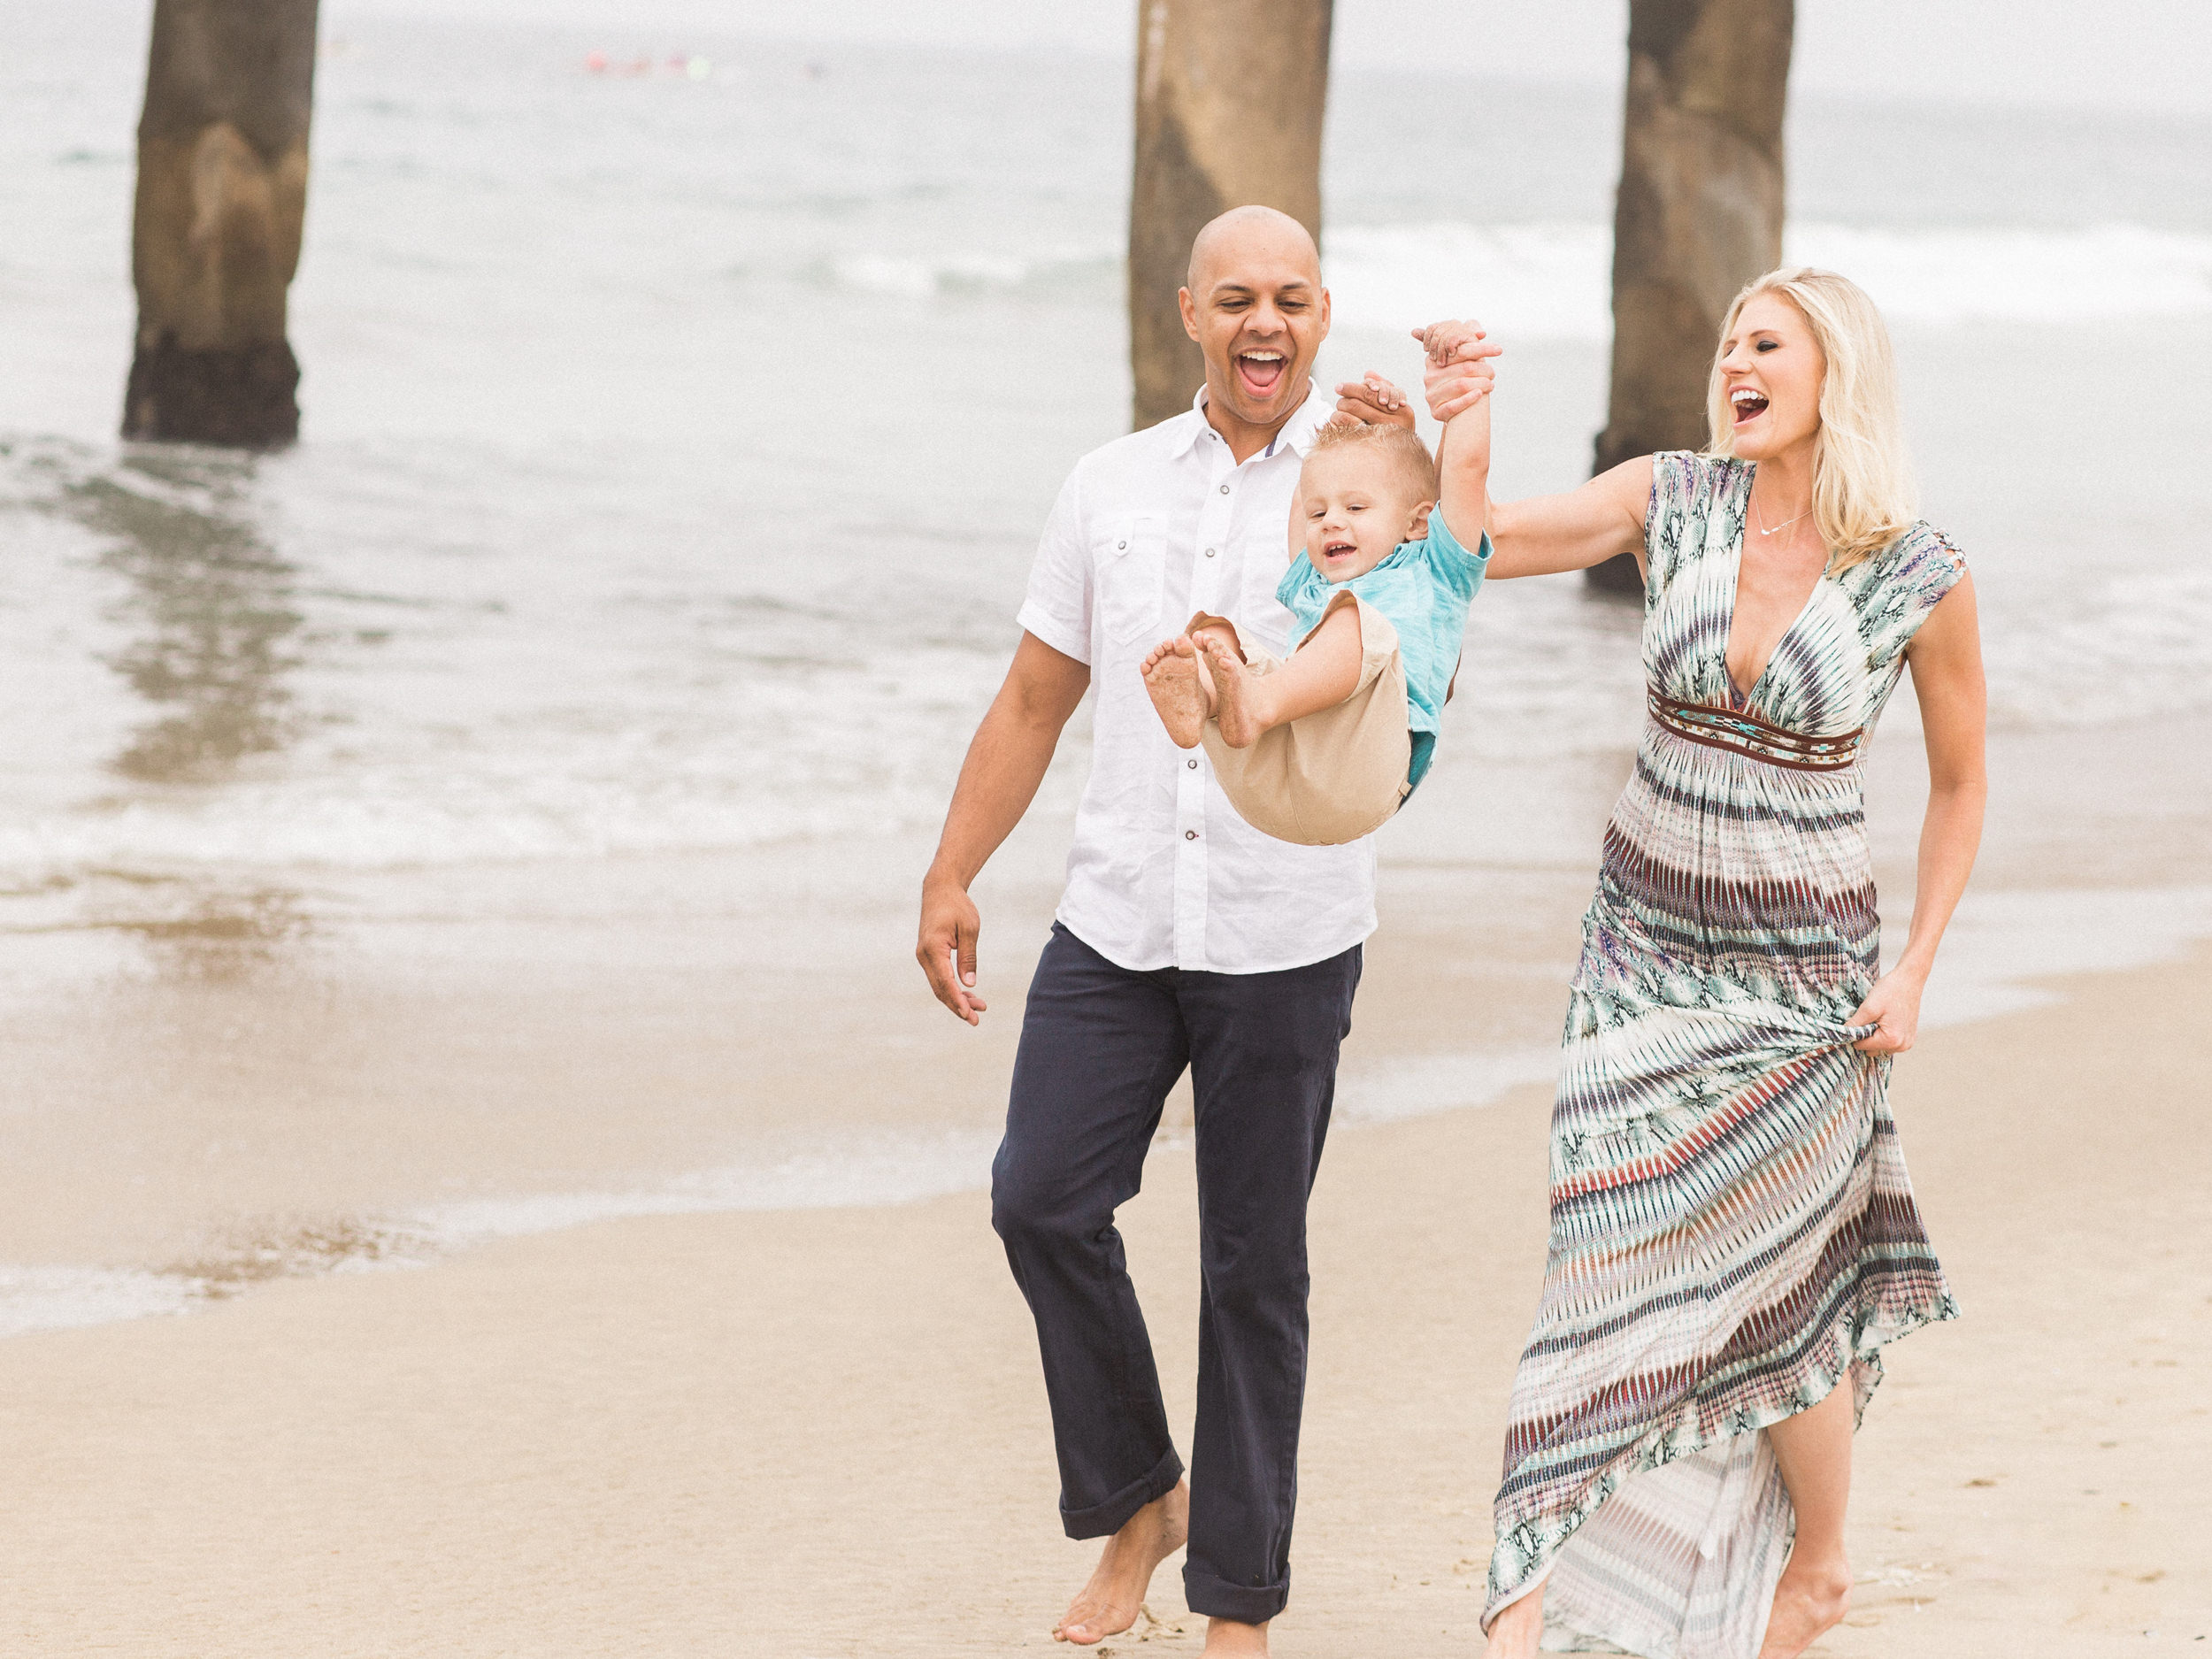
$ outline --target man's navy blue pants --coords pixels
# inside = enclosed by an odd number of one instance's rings
[[[1176,1485],[1185,1471],[1169,1433],[1151,1346],[1112,1218],[1136,1193],[1165,1095],[1187,1066],[1193,1073],[1202,1279],[1199,1374],[1185,1588],[1193,1612],[1253,1623],[1271,1619],[1286,1605],[1308,1341],[1306,1211],[1330,1117],[1337,1063],[1362,968],[1361,947],[1303,968],[1251,974],[1119,968],[1056,924],[1030,987],[1003,1141],[994,1165],[993,1220],[1037,1326],[1058,1455],[1063,1524],[1071,1538],[1106,1536]]]

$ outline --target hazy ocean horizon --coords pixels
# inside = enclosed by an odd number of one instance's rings
[[[981,1085],[887,1107],[860,1084],[800,1110],[749,1069],[787,1040],[736,988],[774,971],[727,930],[772,929],[823,984],[921,998],[891,943],[969,733],[1002,671],[1034,534],[1069,465],[1126,426],[1121,250],[1127,211],[1129,68],[1102,59],[394,23],[328,32],[319,73],[306,251],[291,300],[303,440],[269,457],[124,445],[113,436],[130,350],[129,219],[146,7],[26,10],[1,76],[0,661],[12,718],[0,803],[0,976],[24,1084],[0,1112],[18,1138],[0,1265],[0,1333],[186,1303],[210,1286],[613,1213],[894,1199],[972,1183],[998,1105]],[[1790,254],[1858,277],[1893,321],[1927,505],[1978,572],[1997,737],[2030,772],[2064,756],[2067,787],[1993,830],[1993,868],[1963,929],[1993,986],[2063,918],[2054,968],[2101,965],[2212,930],[2194,848],[2211,799],[2203,759],[2127,735],[2211,708],[2212,120],[1808,99],[1792,116]],[[1322,372],[1415,374],[1412,324],[1471,312],[1507,343],[1498,411],[1501,494],[1571,486],[1603,417],[1616,92],[1349,73],[1336,77],[1325,171],[1325,259],[1338,317]],[[1635,614],[1566,580],[1517,584],[1475,608],[1461,708],[1417,818],[1385,837],[1386,865],[1458,870],[1483,893],[1468,948],[1549,973],[1552,949],[1501,942],[1499,918],[1570,906],[1640,713]],[[1356,1118],[1463,1103],[1545,1073],[1540,1019],[1440,1056],[1371,1056],[1348,1083]],[[610,1005],[644,1029],[709,983],[733,1032],[666,1064],[542,1059],[528,1033],[619,979]],[[500,997],[523,974],[561,975],[559,993],[503,1004],[511,1048],[419,1045],[378,996]],[[1048,903],[1053,839],[1087,757],[1071,733],[1018,866]],[[546,1075],[492,1092],[419,1056],[499,1051]],[[370,1179],[348,1164],[380,1139],[410,1142]],[[267,1041],[250,1055],[207,1036],[226,1020]],[[2005,893],[2035,886],[2055,895],[2034,921]],[[1909,801],[1880,845],[1909,856]],[[786,912],[836,892],[841,921]],[[592,50],[650,69],[594,74]]]

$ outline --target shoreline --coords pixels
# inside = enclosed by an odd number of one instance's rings
[[[1048,1437],[1029,1327],[975,1193],[895,1208],[638,1218],[495,1244],[426,1271],[287,1280],[190,1319],[148,1320],[0,1342],[17,1476],[0,1497],[8,1628],[28,1652],[223,1655],[719,1652],[815,1659],[883,1651],[953,1655],[1050,1648],[1048,1629],[1092,1553],[1057,1536]],[[1927,1033],[1893,1090],[1921,1202],[1968,1317],[1898,1345],[1863,1437],[1852,1540],[1861,1582],[1852,1621],[1814,1651],[1835,1658],[2017,1655],[2028,1630],[2064,1631],[2070,1651],[2149,1653],[2212,1632],[2212,1529],[2193,1496],[2212,1477],[2212,1427],[2193,1383],[2212,1359],[2212,1305],[2181,1264],[2212,1218],[2192,1086],[2212,1059],[2212,1038],[2161,1018],[2212,992],[2212,951],[2179,964],[2061,980],[2059,1002]],[[1281,1656],[1472,1652],[1506,1386],[1542,1268],[1546,1087],[1525,1085],[1502,1101],[1337,1136],[1314,1201],[1315,1325],[1294,1602],[1275,1632]],[[1177,1424],[1190,1418],[1195,1225],[1187,1160],[1158,1158],[1125,1227]],[[1148,1647],[1196,1652],[1171,1571],[1156,1580]]]
[[[757,1156],[582,1186],[481,1191],[434,1202],[339,1214],[281,1214],[208,1238],[162,1262],[0,1261],[0,1340],[124,1320],[196,1313],[280,1281],[346,1272],[441,1266],[487,1244],[630,1217],[891,1207],[985,1189],[998,1129],[979,1111],[967,1120],[848,1125],[839,1132],[787,1135],[761,1144]],[[1556,1049],[1532,1039],[1562,1000],[1573,955],[1560,872],[1544,871],[1551,901],[1521,919],[1545,936],[1500,948],[1499,960],[1447,969],[1453,991],[1431,984],[1436,964],[1469,956],[1462,927],[1422,926],[1423,895],[1440,883],[1463,904],[1470,872],[1405,864],[1384,870],[1386,925],[1371,943],[1371,979],[1346,1056],[1336,1118],[1340,1133],[1498,1103],[1526,1085],[1549,1086]],[[2212,886],[2173,887],[1970,889],[1924,1005],[1923,1031],[1979,1022],[2050,1003],[2057,995],[2040,982],[2183,960],[2198,941],[2212,939]],[[1002,1002],[991,1042],[965,1042],[956,1065],[962,1085],[995,1104],[1018,1015]],[[1171,1094],[1159,1140],[1164,1149],[1187,1137],[1188,1080]],[[1437,1049],[1436,1031],[1472,1032],[1479,1047]],[[1020,958],[995,977],[1018,983],[1027,963]],[[918,993],[908,1017],[934,1015]],[[1904,934],[1899,918],[1886,928],[1893,943]]]
[[[887,1006],[899,1019],[890,1042],[941,1072],[933,1097],[945,1103],[964,1097],[965,1114],[849,1119],[828,1130],[796,1126],[757,1138],[747,1156],[639,1169],[623,1179],[619,1161],[605,1166],[617,1179],[534,1187],[486,1185],[426,1202],[278,1210],[211,1234],[182,1239],[164,1257],[0,1260],[0,1340],[119,1320],[200,1313],[273,1284],[335,1273],[442,1266],[495,1241],[639,1217],[763,1213],[898,1206],[985,1188],[1019,1009],[1003,994],[1026,979],[1029,954],[1005,936],[1025,929],[1041,939],[1052,890],[1033,845],[992,879],[1001,924],[990,967],[1000,993],[988,1038],[939,1027],[938,1010],[913,987],[900,1008],[900,963],[880,978],[868,1000],[878,1018]],[[1340,1132],[1498,1105],[1528,1085],[1549,1087],[1556,1048],[1545,1040],[1563,1003],[1580,907],[1569,907],[1579,874],[1546,866],[1524,871],[1387,864],[1382,872],[1384,926],[1371,942],[1369,981],[1347,1047],[1336,1119]],[[1970,888],[1923,1006],[1924,1033],[2050,1004],[2053,979],[2070,982],[2185,959],[2212,931],[2212,886]],[[1491,913],[1471,927],[1424,918],[1479,907],[1481,896],[1534,882],[1544,890],[1514,917]],[[1188,1080],[1171,1094],[1160,1133],[1164,1149],[1187,1137]],[[814,1094],[863,1084],[818,1077],[810,1092],[795,1067],[785,1086]],[[1904,936],[1902,916],[1886,918],[1892,946]],[[1449,1030],[1463,1046],[1440,1048],[1437,1033]]]

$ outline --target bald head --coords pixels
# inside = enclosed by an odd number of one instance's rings
[[[1312,236],[1298,220],[1274,208],[1254,204],[1232,208],[1205,224],[1193,242],[1186,283],[1194,295],[1202,295],[1208,288],[1242,264],[1254,261],[1271,267],[1291,262],[1301,267],[1317,290],[1320,288],[1319,254]]]
[[[1205,363],[1209,419],[1230,439],[1240,461],[1251,445],[1264,446],[1309,394],[1310,365],[1328,329],[1329,299],[1321,283],[1317,251],[1312,236],[1296,219],[1271,207],[1242,206],[1220,215],[1202,227],[1193,244],[1187,286],[1178,296],[1185,330],[1199,346]]]

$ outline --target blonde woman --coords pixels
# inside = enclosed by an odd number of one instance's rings
[[[1596,1650],[1689,1659],[1789,1659],[1843,1617],[1852,1580],[1842,1537],[1854,1428],[1878,1379],[1884,1345],[1957,1310],[1918,1216],[1885,1095],[1892,1056],[1913,1045],[1923,985],[1976,855],[1985,802],[1983,682],[1972,584],[1950,542],[1914,517],[1886,327],[1863,291],[1837,274],[1792,268],[1751,283],[1730,307],[1710,380],[1710,447],[1627,462],[1570,494],[1494,507],[1490,580],[1577,569],[1634,551],[1645,570],[1643,653],[1650,710],[1633,774],[1610,819],[1571,998],[1551,1143],[1551,1233],[1541,1303],[1515,1384],[1485,1622],[1492,1655]],[[1923,717],[1931,780],[1909,938],[1883,975],[1858,764],[1871,730],[1907,664]],[[1452,365],[1428,374],[1432,412],[1446,419],[1484,382]]]

